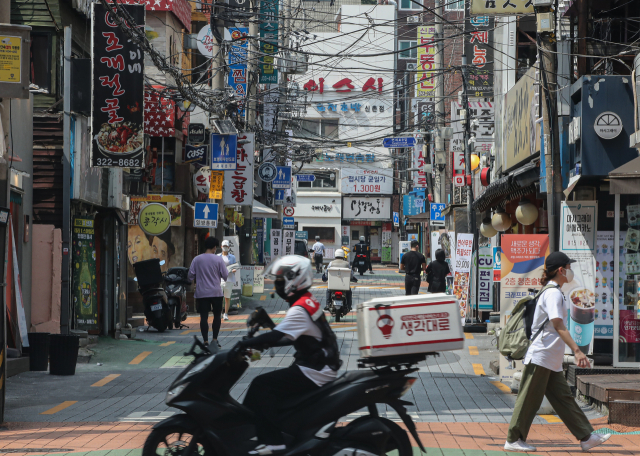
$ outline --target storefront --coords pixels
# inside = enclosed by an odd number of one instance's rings
[[[391,197],[361,196],[344,196],[343,201],[342,220],[345,225],[349,224],[352,239],[351,248],[358,243],[361,236],[365,236],[366,240],[369,242],[372,262],[381,262],[383,251],[383,227],[390,228],[388,224],[392,221],[391,206]],[[384,234],[385,241],[388,235]]]
[[[315,237],[319,236],[325,247],[325,260],[333,260],[335,250],[342,245],[342,222],[341,218],[342,208],[342,201],[340,192],[328,191],[298,191],[296,208],[290,208],[292,216],[297,226],[297,231],[306,231],[310,248],[315,242]]]

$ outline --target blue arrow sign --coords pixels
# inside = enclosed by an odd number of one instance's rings
[[[283,217],[283,229],[294,229],[294,218],[292,217]]]
[[[272,187],[275,189],[287,189],[291,188],[291,167],[287,166],[277,166],[276,177],[272,182]]]
[[[430,203],[430,219],[432,225],[445,225],[445,217],[442,213],[446,206],[444,203]]]
[[[388,148],[401,148],[412,147],[416,145],[416,138],[408,136],[404,137],[392,137],[383,139],[383,147]]]
[[[399,212],[393,212],[393,222],[395,226],[399,226]]]
[[[218,203],[213,203],[195,202],[194,219],[194,227],[213,228],[217,228],[218,212]]]
[[[286,193],[284,189],[275,189],[274,192],[274,204],[279,205],[283,205],[286,197]]]
[[[316,180],[316,179],[315,175],[311,174],[299,174],[295,176],[299,182],[312,182]]]

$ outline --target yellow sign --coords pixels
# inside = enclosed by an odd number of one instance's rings
[[[0,82],[21,83],[21,37],[5,36],[0,35]]]
[[[224,178],[224,171],[211,171],[210,179],[210,183],[209,198],[212,199],[222,199],[222,194]]]
[[[169,211],[165,205],[157,203],[146,204],[140,211],[139,216],[139,225],[144,232],[149,235],[156,236],[164,233],[171,227],[171,219]]]
[[[488,16],[505,15],[534,14],[534,9],[533,2],[530,0],[510,0],[505,2],[504,0],[471,0],[470,13],[472,15],[490,15]]]
[[[145,197],[135,196],[130,198],[130,207],[128,225],[137,225],[139,214],[141,211],[147,204],[156,203],[166,206],[171,216],[171,226],[181,226],[182,222],[181,218],[182,196],[177,195],[153,194],[149,194]]]
[[[417,75],[418,86],[417,87],[417,97],[433,97],[435,94],[436,82],[435,78],[436,74],[434,70],[435,66],[436,43],[434,41],[436,33],[435,26],[419,26],[417,34],[418,43],[417,54],[417,66],[418,70]]]

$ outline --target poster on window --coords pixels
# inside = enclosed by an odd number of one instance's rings
[[[391,263],[391,258],[392,252],[391,254],[392,247],[391,243],[392,233],[391,231],[382,231],[382,254],[381,259],[382,263]]]
[[[254,133],[243,132],[238,134],[236,161],[236,170],[224,170],[224,202],[225,206],[253,206],[253,188],[254,170],[253,166],[254,152]],[[241,141],[248,141],[247,143],[241,144]]]
[[[343,197],[343,212],[342,217],[346,220],[378,220],[391,221],[391,198],[387,197]]]
[[[282,244],[283,246],[282,237],[282,229],[271,229],[270,237],[271,251],[271,261],[275,261],[279,257],[283,256],[283,251]]]
[[[613,319],[614,299],[614,272],[615,268],[614,259],[614,231],[598,231],[596,240],[595,293],[594,339],[612,339],[614,327]],[[627,251],[623,248],[625,233],[621,231],[620,236],[620,246],[621,250],[620,259],[620,269],[619,290],[623,294],[624,282],[623,278],[627,273],[626,264],[624,260],[624,253]]]
[[[458,301],[462,326],[464,324],[468,309],[469,297],[469,276],[471,269],[471,265],[473,242],[473,234],[462,233],[458,233],[457,238],[455,258],[454,289],[453,293]]]
[[[342,193],[351,194],[393,194],[393,184],[392,169],[367,169],[343,168],[341,171],[341,189]]]
[[[83,330],[93,330],[98,329],[98,320],[97,316],[98,310],[96,272],[96,256],[94,217],[75,217],[73,221],[72,248],[72,262],[73,266],[72,281],[72,299],[75,311],[76,328]]]
[[[445,260],[448,264],[451,272],[449,276],[453,276],[454,268],[453,258],[455,258],[455,250],[453,247],[455,244],[455,233],[449,232],[443,229],[441,230],[431,232],[431,257],[432,261],[436,261],[436,253],[438,249],[442,249],[445,254]]]
[[[538,289],[542,288],[541,279],[545,260],[549,253],[549,239],[547,234],[519,234],[515,235],[502,235],[501,244],[500,316],[501,326],[505,326],[516,303],[526,296],[533,293],[529,292],[529,288]],[[500,376],[502,381],[508,380],[512,381],[514,373],[523,369],[522,361],[507,361],[505,357],[500,356]]]
[[[110,13],[99,3],[93,4],[92,37],[92,93],[91,164],[96,167],[143,168],[144,162],[144,53],[116,23]],[[145,28],[145,5],[120,5],[132,18],[138,27]]]

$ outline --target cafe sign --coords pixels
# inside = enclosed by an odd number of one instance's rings
[[[140,210],[139,217],[139,225],[146,234],[153,236],[161,235],[169,229],[171,225],[171,216],[166,206],[159,203],[149,203]]]
[[[603,139],[615,139],[621,132],[623,127],[622,124],[622,120],[619,115],[610,111],[602,113],[596,117],[594,124],[594,130],[599,137]]]

